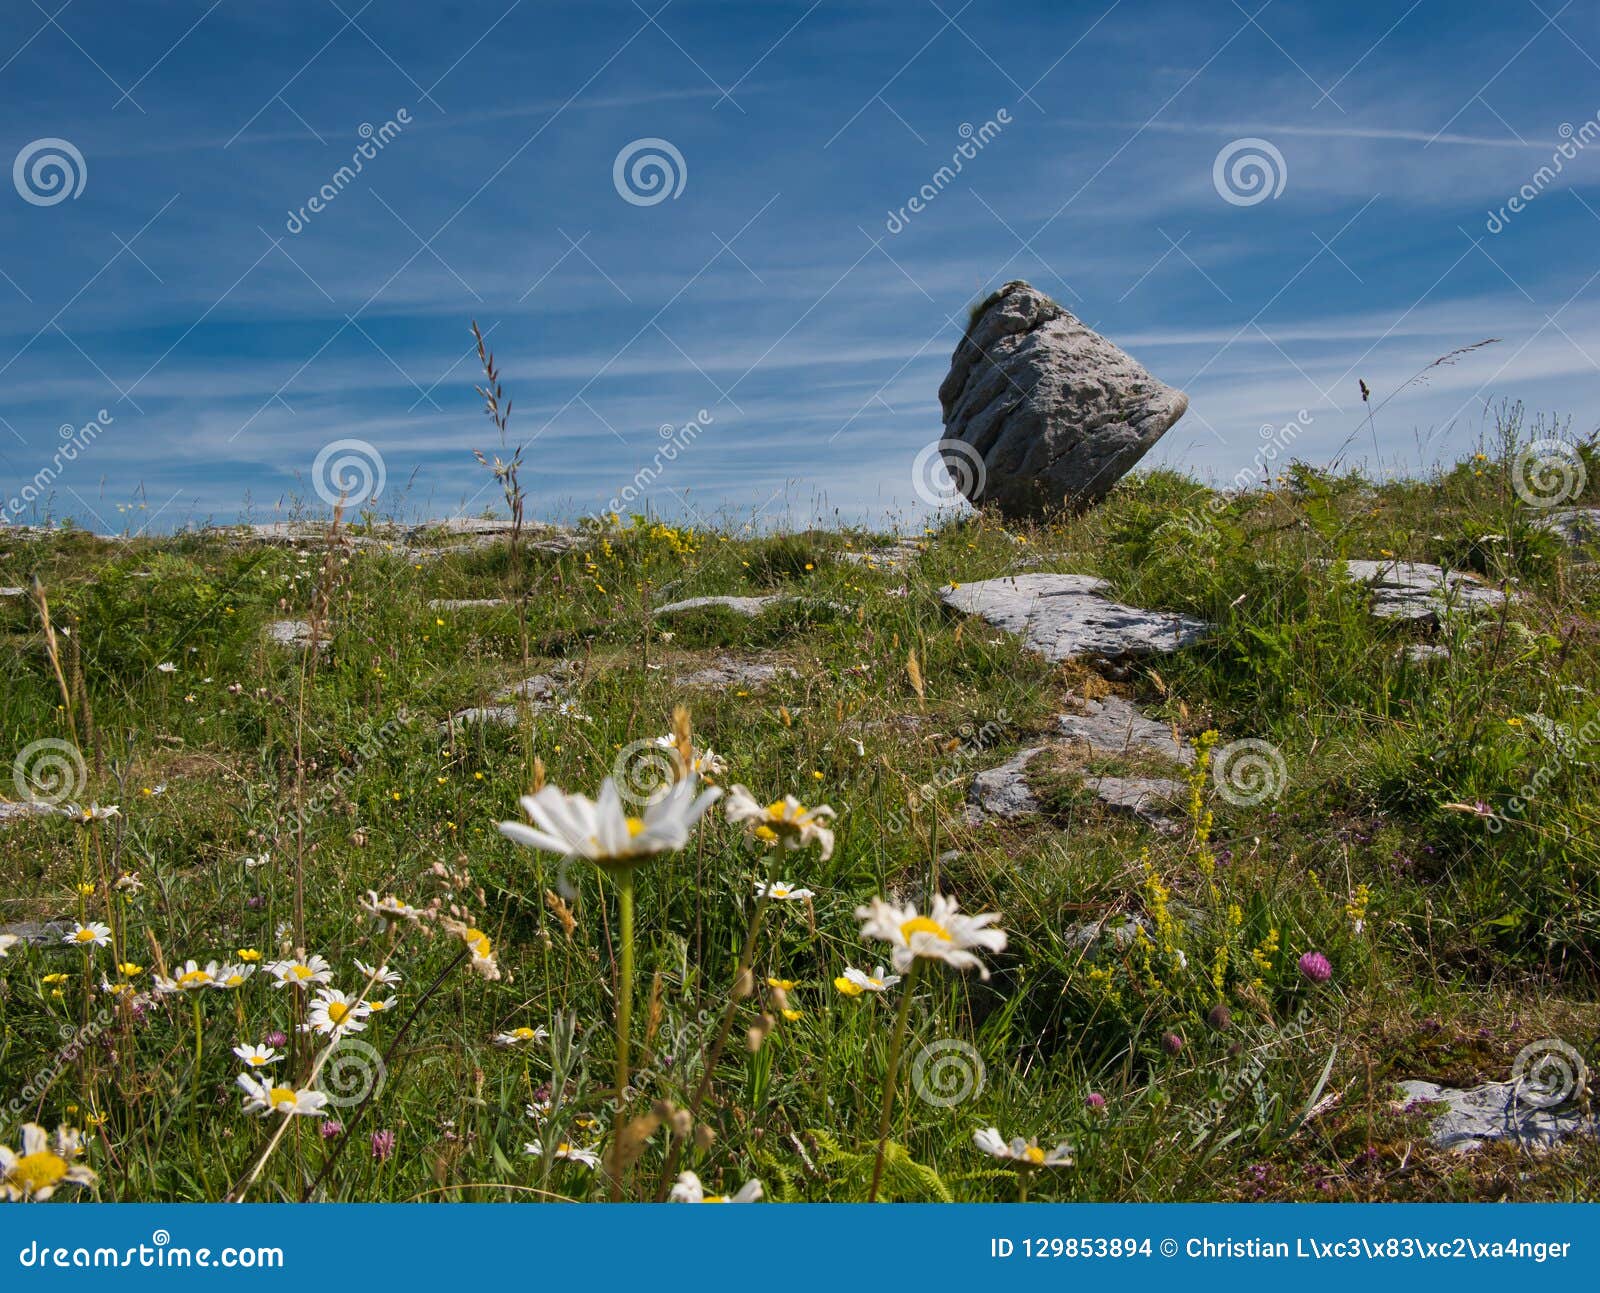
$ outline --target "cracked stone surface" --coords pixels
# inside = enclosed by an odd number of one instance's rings
[[[1020,637],[1025,645],[1055,663],[1087,656],[1109,660],[1173,651],[1199,641],[1212,630],[1208,623],[1186,615],[1141,609],[1112,602],[1102,594],[1108,586],[1103,579],[1080,574],[1029,573],[945,587],[940,593],[944,603],[957,611],[979,615],[997,627]]]
[[[55,810],[49,805],[32,801],[0,801],[0,824],[29,817],[53,815]]]
[[[25,944],[41,947],[62,947],[67,934],[73,930],[73,923],[65,920],[26,921],[0,926],[0,934],[13,935]]]
[[[1550,511],[1535,522],[1541,527],[1555,533],[1572,548],[1579,549],[1600,547],[1600,508],[1564,508]]]
[[[716,659],[709,664],[678,676],[675,682],[680,686],[691,688],[725,688],[762,686],[782,677],[794,677],[796,672],[789,667],[762,661],[741,660],[729,657]]]
[[[1049,747],[1037,746],[1023,750],[998,767],[978,772],[973,776],[968,793],[968,821],[974,824],[990,817],[1008,820],[1039,813],[1041,806],[1029,787],[1025,774],[1028,764]]]
[[[1600,1117],[1574,1109],[1537,1107],[1526,1098],[1526,1089],[1514,1082],[1490,1083],[1467,1089],[1445,1087],[1428,1081],[1412,1080],[1399,1083],[1402,1108],[1422,1102],[1446,1105],[1431,1122],[1429,1133],[1432,1145],[1464,1154],[1491,1141],[1513,1141],[1530,1148],[1547,1149],[1574,1134],[1600,1135]]]
[[[1423,664],[1450,659],[1450,649],[1441,645],[1421,643],[1413,643],[1404,646],[1403,653],[1406,660],[1413,663]]]
[[[1449,609],[1469,612],[1497,609],[1506,602],[1505,594],[1460,571],[1447,571],[1434,564],[1394,560],[1349,560],[1345,565],[1351,579],[1372,586],[1371,614],[1380,619],[1424,621],[1436,621]]]
[[[10,586],[0,587],[0,597],[11,598],[22,597],[26,591],[23,587]]]
[[[1193,749],[1175,740],[1169,727],[1146,716],[1132,703],[1118,696],[1109,695],[1099,700],[1080,700],[1082,713],[1065,713],[1057,717],[1058,729],[1064,737],[1087,744],[1098,754],[1120,755],[1142,751],[1158,754],[1186,766],[1192,765],[1195,757]]]
[[[1131,815],[1164,834],[1176,833],[1182,828],[1165,810],[1179,803],[1186,792],[1184,785],[1169,779],[1135,777],[1125,778],[1104,776],[1083,778],[1083,786],[1109,809]]]
[[[507,605],[506,598],[483,598],[481,599],[433,599],[428,604],[429,609],[437,611],[454,611],[495,607]]]
[[[554,675],[541,673],[525,679],[495,694],[492,705],[465,707],[437,726],[441,735],[448,734],[451,728],[479,724],[512,728],[516,727],[524,709],[536,715],[562,706],[558,680]]]
[[[777,595],[749,596],[730,596],[725,595],[695,597],[667,604],[656,609],[655,614],[659,616],[700,609],[719,607],[749,618],[756,618],[769,606],[784,599]]]
[[[1013,281],[1000,288],[976,313],[952,356],[950,369],[939,390],[946,441],[958,442],[942,453],[951,477],[974,506],[993,504],[1009,517],[1039,518],[1067,508],[1079,512],[1098,502],[1187,410],[1188,396],[1156,379],[1134,359],[1027,282]]]
[[[850,551],[842,554],[843,560],[880,570],[903,571],[916,561],[922,552],[921,542],[906,538],[897,540],[893,543],[862,551]]]
[[[302,620],[280,620],[267,623],[264,631],[268,641],[278,646],[303,650],[310,645],[312,638],[312,627],[309,622]],[[331,644],[325,634],[319,641],[319,650],[327,650]]]

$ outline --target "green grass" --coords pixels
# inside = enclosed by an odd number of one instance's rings
[[[742,1001],[683,1164],[728,1191],[757,1175],[772,1198],[865,1198],[897,996],[844,998],[832,979],[888,958],[858,941],[854,907],[878,893],[923,902],[932,885],[1001,916],[1011,938],[988,983],[930,966],[917,983],[885,1177],[887,1198],[1014,1199],[1016,1176],[972,1147],[977,1128],[1075,1145],[1077,1166],[1037,1174],[1032,1199],[1574,1198],[1600,1166],[1593,1142],[1534,1157],[1500,1146],[1463,1159],[1428,1147],[1425,1117],[1394,1108],[1395,1080],[1503,1081],[1524,1044],[1560,1036],[1596,1061],[1600,888],[1595,746],[1571,743],[1597,713],[1599,581],[1545,533],[1511,488],[1509,457],[1490,453],[1427,480],[1378,485],[1294,468],[1273,490],[1223,498],[1167,472],[1127,480],[1101,508],[1061,524],[1017,530],[982,516],[938,528],[905,574],[843,561],[872,535],[816,532],[749,538],[640,523],[603,532],[564,556],[474,550],[423,562],[335,537],[302,552],[202,535],[129,541],[0,533],[0,584],[42,584],[60,637],[65,703],[31,600],[0,600],[0,726],[9,752],[55,737],[82,748],[86,779],[75,798],[121,805],[121,817],[82,826],[56,816],[0,825],[1,919],[108,919],[143,991],[154,967],[260,950],[271,961],[294,943],[296,877],[303,888],[303,946],[333,962],[335,987],[357,991],[356,957],[401,971],[396,1010],[356,1036],[385,1056],[383,1090],[338,1135],[298,1118],[251,1188],[253,1199],[604,1198],[602,1173],[522,1152],[533,1138],[603,1149],[611,1124],[617,906],[603,874],[516,848],[495,831],[536,777],[593,794],[624,746],[669,731],[676,703],[691,707],[696,744],[728,760],[724,781],[837,809],[835,852],[795,852],[780,875],[816,891],[815,904],[772,904],[756,947],[756,994]],[[295,1027],[295,998],[258,975],[237,992],[201,995],[199,1059],[190,998],[151,997],[136,1012],[98,988],[115,971],[109,951],[17,947],[0,964],[0,1094],[9,1099],[5,1144],[25,1119],[94,1127],[87,1153],[103,1199],[220,1199],[247,1173],[276,1125],[242,1111],[231,1047]],[[1271,741],[1288,771],[1281,798],[1235,806],[1201,773],[1199,815],[1171,838],[1092,807],[1072,785],[1076,775],[1173,772],[1135,759],[1040,765],[1041,818],[970,826],[963,802],[970,775],[1049,735],[1068,692],[1109,686],[1087,665],[1051,666],[986,624],[947,613],[938,587],[1024,569],[1098,572],[1125,601],[1204,615],[1215,635],[1109,682],[1186,735]],[[641,870],[632,1117],[659,1101],[690,1104],[767,859],[714,810],[688,848]],[[1518,594],[1504,612],[1426,630],[1374,621],[1337,561],[1389,554],[1468,567]],[[501,980],[451,967],[462,944],[438,928],[387,938],[357,904],[367,889],[462,906],[495,943]],[[436,729],[453,712],[534,673],[559,673],[578,714],[526,714],[517,728]],[[791,594],[755,620],[711,612],[653,622],[647,608],[698,594]],[[792,671],[760,686],[688,691],[675,678],[726,657],[772,661]],[[326,621],[318,656],[265,644],[262,626],[285,616]],[[1140,916],[1150,935],[1086,950],[1071,928],[1104,916]],[[665,1128],[645,1143],[626,1195],[652,1197],[665,1160]],[[767,977],[794,981],[792,1008],[752,1052],[745,1031],[775,1005]],[[553,1040],[507,1050],[492,1037],[518,1025],[547,1027]],[[1329,984],[1307,984],[1295,964],[1315,948],[1334,964]],[[1409,664],[1401,647],[1424,638],[1449,645],[1449,660]],[[435,613],[438,597],[507,597],[505,607]],[[317,1050],[294,1035],[280,1072],[304,1077]],[[941,1091],[931,1045],[947,1042],[954,1100],[930,1102]],[[110,889],[128,871],[146,887],[131,901]],[[1371,897],[1360,934],[1349,913],[1361,885]],[[380,1162],[368,1138],[393,1131],[394,1154]],[[524,1107],[549,1095],[555,1106],[538,1125]]]

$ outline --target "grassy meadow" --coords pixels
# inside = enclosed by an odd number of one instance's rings
[[[347,518],[297,545],[216,532],[122,540],[66,530],[0,532],[1,632],[0,742],[19,768],[0,793],[79,807],[0,821],[0,926],[60,921],[47,942],[12,942],[0,962],[0,1092],[13,1193],[59,1181],[55,1200],[649,1200],[689,1173],[714,1197],[760,1180],[765,1200],[1567,1200],[1591,1194],[1600,1145],[1582,1138],[1539,1155],[1507,1143],[1459,1156],[1429,1146],[1428,1111],[1397,1103],[1393,1084],[1414,1077],[1460,1086],[1506,1079],[1525,1045],[1558,1038],[1600,1063],[1600,833],[1596,833],[1600,580],[1512,489],[1517,411],[1503,439],[1427,479],[1380,483],[1294,464],[1265,488],[1223,495],[1166,471],[1128,477],[1104,505],[1058,524],[1017,529],[981,512],[917,533],[909,566],[849,559],[885,542],[868,532],[722,533],[624,517],[582,529],[571,548],[500,542],[420,554],[374,517]],[[1056,760],[1035,779],[1045,812],[1023,821],[968,820],[970,776],[1049,736],[1069,697],[1128,696],[1200,749],[1181,830],[1164,835],[1081,794],[1083,775],[1150,771],[1115,759]],[[1050,664],[986,623],[945,609],[940,586],[1026,570],[1099,573],[1127,603],[1196,614],[1218,626],[1200,645],[1119,668]],[[595,795],[606,777],[670,783],[691,761],[724,793],[677,847],[636,865],[596,865],[521,846],[497,829],[538,786]],[[1425,627],[1376,620],[1340,561],[1394,556],[1461,568],[1515,594],[1502,610]],[[1006,945],[973,948],[987,975],[923,957],[891,987],[891,942],[863,939],[856,909],[879,896],[927,913],[936,893],[998,918]],[[1245,737],[1270,743],[1283,761],[1281,793],[1244,805],[1219,795],[1208,752]],[[556,696],[524,698],[516,725],[447,720],[538,674]],[[753,619],[715,608],[658,616],[653,608],[695,595],[785,594]],[[729,814],[737,785],[766,805],[831,806],[807,828]],[[28,1122],[81,1133],[64,1151],[22,1143]],[[306,620],[316,641],[286,648],[265,636],[279,619]],[[1079,936],[1104,916],[1142,918],[1126,940]],[[627,1002],[627,1086],[618,1100],[619,1012]],[[775,667],[708,681],[694,673],[728,664]],[[1403,648],[1423,641],[1450,654],[1418,661]],[[810,896],[756,898],[778,882]]]

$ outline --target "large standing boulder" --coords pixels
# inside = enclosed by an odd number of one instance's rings
[[[1187,395],[1156,380],[1139,363],[1025,281],[1008,283],[976,309],[939,391],[945,431],[943,456],[952,477],[973,505],[993,503],[1009,518],[1044,518],[1062,510],[1081,511],[1098,502],[1187,410]]]

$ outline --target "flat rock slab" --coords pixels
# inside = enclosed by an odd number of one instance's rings
[[[844,611],[850,608],[836,602],[824,601],[784,594],[760,595],[725,595],[696,597],[674,602],[655,609],[655,615],[660,616],[705,609],[722,609],[747,618],[756,618],[772,606],[782,603],[805,603],[835,611]]]
[[[1190,767],[1196,758],[1193,749],[1175,740],[1169,727],[1147,717],[1129,701],[1114,695],[1107,695],[1102,700],[1081,700],[1082,712],[1062,714],[1057,719],[1058,730],[1067,738],[1087,744],[1097,753],[1111,755],[1150,752]]]
[[[0,801],[0,825],[12,820],[41,816],[52,816],[57,811],[48,804],[32,801]]]
[[[1527,1100],[1526,1089],[1514,1082],[1490,1083],[1468,1089],[1449,1088],[1427,1081],[1412,1080],[1399,1083],[1403,1107],[1425,1102],[1446,1105],[1431,1122],[1429,1135],[1432,1145],[1464,1154],[1488,1142],[1511,1141],[1530,1148],[1546,1149],[1575,1134],[1600,1136],[1600,1117],[1574,1109],[1544,1108]]]
[[[1409,663],[1425,664],[1448,660],[1451,654],[1449,648],[1441,645],[1421,643],[1414,643],[1405,645],[1402,654]]]
[[[1083,779],[1083,786],[1109,809],[1134,816],[1164,834],[1174,834],[1182,827],[1165,812],[1179,803],[1186,791],[1184,786],[1174,780],[1153,778],[1088,777]]]
[[[949,586],[940,591],[945,604],[958,611],[981,616],[990,623],[1021,638],[1024,645],[1056,663],[1088,656],[1110,660],[1173,651],[1199,641],[1211,631],[1212,625],[1187,615],[1141,609],[1116,603],[1103,596],[1107,581],[1082,574],[1029,573]]]
[[[28,945],[42,947],[63,947],[66,936],[74,929],[73,922],[61,920],[49,921],[26,921],[0,926],[0,935],[11,935]]]
[[[1105,941],[1117,951],[1125,951],[1133,945],[1141,931],[1153,941],[1153,929],[1147,917],[1134,913],[1115,913],[1093,920],[1079,922],[1069,926],[1063,932],[1063,941],[1069,947],[1081,950],[1090,950]]]
[[[15,598],[24,596],[26,592],[25,588],[14,586],[5,586],[0,588],[0,597],[9,598]]]
[[[842,554],[844,560],[878,570],[903,571],[916,561],[923,551],[922,543],[908,539],[902,539],[889,544],[862,551],[850,551]]]
[[[969,787],[967,816],[969,823],[975,824],[989,817],[1010,820],[1038,813],[1041,806],[1029,787],[1025,774],[1028,764],[1049,747],[1037,746],[1022,751],[1002,765],[975,774]]]
[[[433,599],[428,604],[429,609],[436,611],[454,611],[500,607],[509,604],[504,598],[484,598],[482,599]]]
[[[1551,511],[1538,519],[1537,525],[1556,534],[1569,546],[1577,549],[1600,547],[1600,508],[1570,508]]]
[[[268,641],[277,646],[303,650],[310,646],[313,634],[311,624],[303,620],[281,620],[269,622],[265,627],[264,632]],[[327,650],[331,643],[326,635],[319,639],[319,650]]]
[[[1437,621],[1442,614],[1452,610],[1472,612],[1497,609],[1505,604],[1506,595],[1460,571],[1447,571],[1436,565],[1395,560],[1351,560],[1344,563],[1351,579],[1372,586],[1371,614],[1378,619]]]
[[[788,667],[769,662],[722,658],[705,666],[680,675],[675,680],[678,686],[690,688],[729,688],[762,686],[784,677],[795,677],[795,671]]]
[[[456,712],[438,726],[440,735],[448,734],[452,727],[483,725],[513,728],[517,726],[524,711],[534,715],[562,708],[563,703],[558,691],[558,680],[550,674],[536,674],[495,694],[493,704],[465,708]]]

